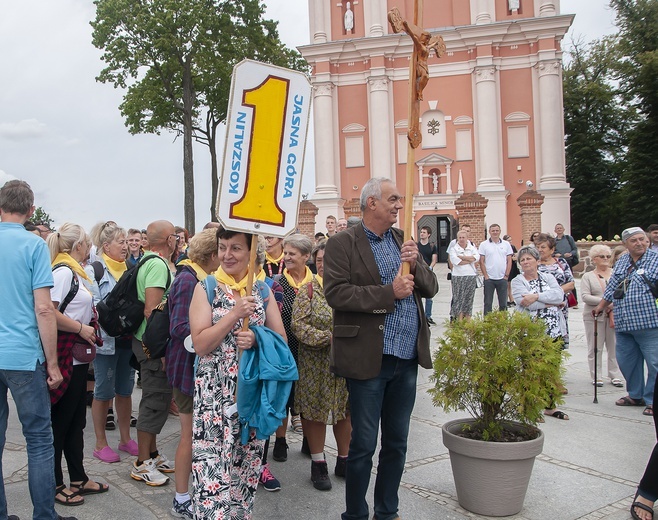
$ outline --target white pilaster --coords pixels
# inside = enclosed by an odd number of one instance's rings
[[[540,130],[541,168],[539,180],[540,189],[557,184],[559,188],[566,188],[566,176],[564,166],[564,143],[563,136],[562,105],[562,84],[560,76],[560,62],[556,60],[538,62],[537,69],[539,79],[538,84],[539,118]]]
[[[571,229],[570,210],[570,198],[571,188],[562,188],[550,189],[541,189],[540,192],[545,198],[541,208],[542,209],[541,222],[541,229],[545,231],[552,231],[557,223],[562,223],[568,235]]]
[[[446,194],[453,194],[452,188],[451,185],[451,164],[447,164],[446,167]]]
[[[385,28],[387,24],[386,13],[386,4],[385,0],[363,0],[365,31],[366,36],[373,37],[383,36],[385,33]]]
[[[310,4],[311,18],[311,26],[312,40],[314,44],[326,43],[328,39],[328,31],[326,26],[325,7],[323,4],[326,3],[321,0],[311,0]]]
[[[373,76],[368,79],[368,106],[370,150],[371,177],[385,177],[395,180],[393,166],[391,158],[392,154],[391,144],[392,140],[392,126],[391,107],[389,101],[389,90],[392,84],[386,76]]]
[[[503,234],[507,234],[507,199],[510,192],[504,189],[493,191],[488,191],[482,195],[488,199],[488,204],[485,210],[485,220],[487,228],[493,224],[499,224]]]
[[[498,112],[498,100],[496,80],[496,71],[494,66],[483,66],[474,69],[476,88],[476,134],[478,191],[497,188],[503,186],[503,178],[500,157],[500,124]]]
[[[421,164],[422,165],[418,165],[418,172],[419,188],[418,195],[423,195],[425,194],[423,188],[423,176],[424,178],[423,171],[423,165]]]
[[[556,0],[540,0],[539,7],[539,17],[557,16],[557,9]]]
[[[334,129],[333,100],[335,88],[332,82],[315,83],[313,100],[314,120],[315,166],[316,186],[316,192],[313,198],[338,197],[339,171],[335,166],[334,141],[338,132]]]

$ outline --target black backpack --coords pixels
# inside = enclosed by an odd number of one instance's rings
[[[143,264],[153,258],[158,258],[164,262],[167,268],[168,277],[167,288],[170,286],[171,278],[167,261],[157,255],[149,255],[142,258],[136,265],[124,272],[115,286],[105,299],[99,301],[96,307],[99,315],[99,323],[109,336],[116,337],[134,333],[144,320],[144,303],[138,299],[136,283],[138,271]]]

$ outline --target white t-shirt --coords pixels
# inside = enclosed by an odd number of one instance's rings
[[[84,285],[83,280],[80,276],[76,274],[79,285],[78,290],[75,296],[67,306],[64,311],[64,315],[83,324],[89,324],[92,318],[92,294]],[[54,285],[51,289],[51,300],[58,303],[58,307],[63,302],[70,290],[73,273],[68,267],[61,267],[53,271]],[[75,365],[80,364],[74,357],[73,364]]]
[[[465,248],[462,248],[458,243],[454,244],[450,251],[450,259],[453,265],[452,271],[452,275],[457,277],[462,276],[473,276],[477,275],[475,264],[479,260],[480,256],[474,245],[469,242]],[[464,256],[473,256],[475,259],[475,263],[462,263],[462,260],[458,258],[459,255]]]
[[[505,277],[507,266],[507,257],[513,255],[513,251],[509,242],[501,239],[498,243],[494,243],[489,239],[480,243],[479,250],[480,255],[485,257],[484,263],[489,278],[495,280],[499,280]]]

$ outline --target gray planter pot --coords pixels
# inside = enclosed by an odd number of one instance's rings
[[[455,434],[461,432],[463,424],[475,422],[473,419],[457,419],[444,424],[442,430],[443,443],[449,451],[454,480],[460,506],[469,511],[486,516],[508,516],[516,514],[522,509],[535,458],[542,451],[544,440],[543,431],[535,440],[512,443],[487,442],[464,438]]]

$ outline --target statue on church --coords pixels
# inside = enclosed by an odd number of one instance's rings
[[[436,172],[432,172],[432,179],[433,189],[433,193],[438,193],[438,190],[439,178]]]
[[[346,7],[344,18],[344,27],[346,32],[349,33],[353,31],[354,25],[354,14],[351,8],[350,2],[347,2]]]
[[[518,11],[520,7],[520,0],[508,0],[508,6],[510,11],[514,11],[514,10]]]

